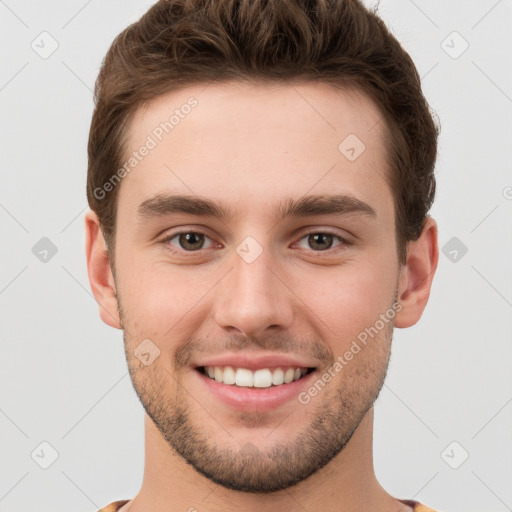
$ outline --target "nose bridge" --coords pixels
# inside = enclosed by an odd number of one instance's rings
[[[222,286],[222,298],[217,304],[215,316],[219,326],[227,329],[234,328],[249,336],[256,336],[262,333],[267,327],[276,327],[285,328],[289,327],[292,317],[292,307],[288,296],[289,292],[280,280],[275,274],[276,260],[272,250],[263,246],[252,237],[248,237],[240,243],[232,257],[232,268]]]

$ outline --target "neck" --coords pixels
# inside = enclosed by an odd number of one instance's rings
[[[377,481],[374,473],[372,444],[373,440],[373,408],[368,411],[347,445],[331,462],[302,482],[284,490],[268,494],[256,494],[231,490],[216,484],[200,474],[171,449],[149,417],[145,416],[145,444],[146,456],[143,482],[138,495],[123,508],[122,512],[141,512],[149,510],[153,512],[175,512],[179,511],[198,512],[231,512],[238,511],[276,512],[284,509],[290,512],[302,512],[306,510],[336,510],[365,511],[373,509],[385,512],[404,512],[409,509],[385,492]]]

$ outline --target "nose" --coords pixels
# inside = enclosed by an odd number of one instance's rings
[[[256,260],[249,263],[235,253],[233,259],[233,267],[221,284],[220,297],[216,306],[215,318],[218,325],[222,328],[229,331],[237,331],[249,337],[258,337],[270,328],[288,329],[291,325],[293,317],[293,293],[287,285],[285,277],[279,270],[274,270],[278,267],[272,259],[269,252],[265,250]]]

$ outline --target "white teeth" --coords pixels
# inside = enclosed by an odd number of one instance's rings
[[[253,374],[250,370],[242,368],[238,368],[236,372],[236,379],[235,381],[237,386],[240,386],[253,387]],[[216,369],[218,368],[220,367],[216,367]]]
[[[245,368],[234,368],[230,366],[220,367],[222,366],[207,366],[204,371],[210,378],[215,380],[216,382],[243,387],[269,388],[273,385],[276,386],[293,382],[304,376],[307,372],[307,368],[276,368],[272,370],[267,368],[255,370],[254,372]]]
[[[261,369],[254,372],[254,387],[265,388],[269,388],[272,384],[272,374],[269,369]]]
[[[272,384],[275,385],[279,385],[284,383],[284,374],[283,369],[279,368],[275,370],[274,371],[272,375]]]
[[[295,370],[292,368],[288,368],[284,374],[284,383],[289,383],[293,381],[295,373]]]
[[[226,384],[231,384],[229,385],[235,384],[236,380],[236,375],[234,369],[230,366],[226,366],[224,369],[223,379],[222,382]]]

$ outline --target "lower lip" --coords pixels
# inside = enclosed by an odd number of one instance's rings
[[[294,399],[298,401],[298,397],[299,393],[309,386],[316,374],[316,370],[293,382],[267,388],[241,387],[220,383],[215,380],[208,377],[198,370],[194,371],[205,386],[215,397],[234,409],[244,411],[264,411],[273,409]]]

